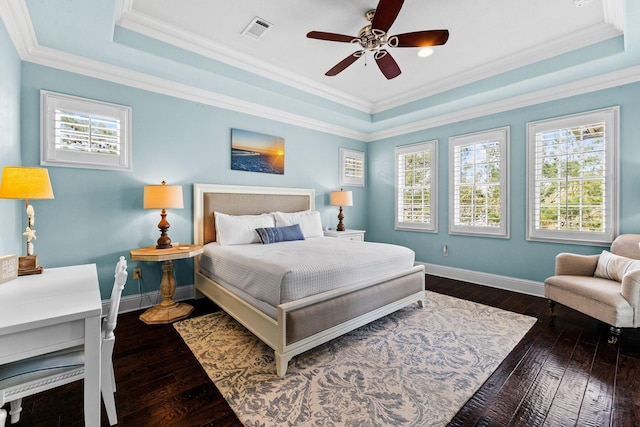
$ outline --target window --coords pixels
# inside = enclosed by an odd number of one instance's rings
[[[509,238],[509,211],[508,194],[509,172],[508,161],[509,127],[449,138],[449,149],[450,193],[449,202],[449,233],[454,234],[464,234],[483,235]]]
[[[610,244],[617,234],[618,222],[618,174],[617,169],[618,147],[618,124],[619,106],[605,109],[547,120],[528,123],[528,158],[527,162],[528,216],[527,238],[531,240],[561,241],[571,243]]]
[[[395,229],[437,232],[437,140],[399,147],[395,149],[396,164],[396,207]]]
[[[340,185],[349,186],[359,186],[364,187],[365,183],[364,152],[356,151],[340,148],[340,155],[341,160],[340,169],[341,173],[340,180]]]
[[[41,91],[42,124],[41,147],[41,165],[89,168],[131,170],[131,108],[123,106],[45,91]]]

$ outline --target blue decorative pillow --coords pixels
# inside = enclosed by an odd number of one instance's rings
[[[291,226],[279,227],[273,227],[257,228],[255,229],[259,236],[263,244],[268,244],[286,241],[305,240],[305,237],[299,224],[289,225]]]

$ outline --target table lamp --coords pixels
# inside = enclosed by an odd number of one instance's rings
[[[352,195],[352,191],[344,191],[341,187],[340,191],[335,191],[331,192],[330,199],[330,205],[335,206],[339,206],[339,212],[338,216],[339,222],[336,229],[338,231],[345,231],[345,227],[343,223],[344,216],[342,206],[352,206],[353,202]]]
[[[156,249],[167,249],[172,247],[171,240],[166,231],[171,227],[169,223],[166,219],[167,214],[165,209],[183,209],[183,199],[182,186],[176,185],[166,185],[166,181],[162,181],[161,185],[148,185],[144,187],[144,199],[143,204],[144,209],[162,209],[161,214],[161,220],[158,225],[161,235],[157,242]]]
[[[46,168],[32,167],[4,166],[2,173],[2,179],[0,182],[0,198],[19,199],[25,199],[25,206],[28,220],[26,229],[23,234],[26,238],[26,246],[27,255],[19,257],[18,266],[18,275],[38,274],[43,272],[43,267],[37,265],[37,256],[34,252],[34,245],[32,241],[36,239],[35,234],[36,230],[32,228],[35,223],[35,213],[33,208],[29,203],[29,199],[53,199],[54,196],[48,172]]]

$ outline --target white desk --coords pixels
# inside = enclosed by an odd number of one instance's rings
[[[84,265],[45,269],[42,274],[23,276],[8,282],[0,284],[0,364],[2,364],[69,347],[84,344],[85,349],[84,410],[86,427],[100,425],[101,401],[100,389],[101,300],[95,263]]]

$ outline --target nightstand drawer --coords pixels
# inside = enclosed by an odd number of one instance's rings
[[[366,231],[362,230],[350,230],[348,229],[344,231],[340,231],[330,230],[324,232],[325,237],[329,237],[336,238],[352,240],[357,241],[364,241],[364,235]]]

